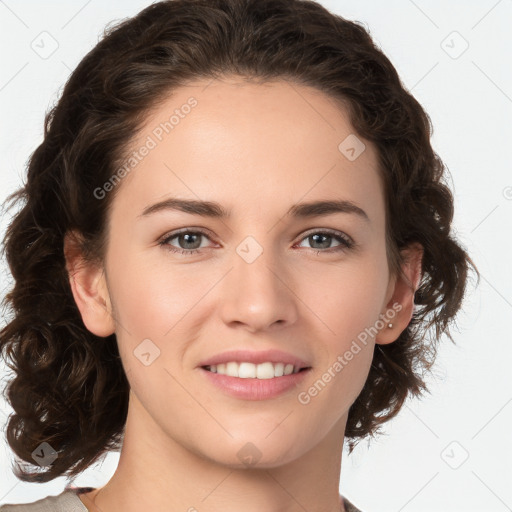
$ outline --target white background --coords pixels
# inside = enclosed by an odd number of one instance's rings
[[[512,268],[510,264],[512,225],[512,178],[510,158],[512,143],[512,0],[430,0],[355,1],[323,0],[322,5],[346,18],[363,22],[373,37],[395,65],[403,81],[429,113],[434,126],[433,145],[449,168],[455,194],[455,232],[482,272],[480,287],[470,286],[470,293],[454,331],[455,345],[444,339],[433,375],[428,380],[432,394],[406,403],[398,418],[386,424],[383,435],[369,444],[363,440],[350,457],[344,452],[340,491],[365,512],[474,511],[500,512],[512,509],[512,446],[509,426],[512,422],[512,388],[509,369],[512,353],[509,322],[512,317]],[[149,4],[148,0],[103,0],[47,2],[0,0],[0,35],[2,47],[0,73],[1,135],[0,201],[22,184],[26,161],[42,140],[44,114],[53,104],[72,69],[97,42],[106,23],[133,15]],[[1,403],[2,441],[0,445],[0,503],[30,502],[62,491],[67,481],[62,477],[46,484],[29,484],[17,480],[9,470],[13,457],[2,434],[11,408]],[[102,465],[91,467],[76,480],[74,485],[101,486],[113,475],[118,459],[118,453],[108,455]],[[58,42],[58,49],[45,60],[30,47],[44,30]],[[0,267],[2,297],[10,283],[4,261]],[[2,215],[0,230],[3,236],[8,218]],[[468,44],[465,53],[457,55]]]

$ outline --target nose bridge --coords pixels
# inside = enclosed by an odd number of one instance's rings
[[[277,321],[291,321],[295,316],[294,295],[291,290],[290,276],[283,273],[285,267],[279,259],[279,250],[271,245],[273,237],[269,233],[246,236],[235,248],[235,256],[233,260],[233,266],[224,289],[223,304],[223,313],[227,322],[237,321],[250,325],[254,328],[261,328],[268,326]]]
[[[267,233],[264,237],[260,234],[256,235],[248,235],[239,243],[235,250],[237,257],[234,262],[234,278],[240,287],[249,288],[245,291],[248,293],[253,289],[258,292],[258,288],[264,288],[266,293],[274,293],[278,291],[282,285],[278,285],[281,264],[280,264],[278,251],[272,244],[272,236]],[[267,299],[271,300],[270,295]]]

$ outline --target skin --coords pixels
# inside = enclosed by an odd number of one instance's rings
[[[353,130],[346,113],[325,94],[309,87],[280,80],[262,85],[227,76],[223,81],[200,81],[176,90],[148,116],[144,128],[130,144],[129,150],[136,150],[158,125],[193,95],[199,103],[118,185],[110,214],[107,253],[102,267],[84,263],[71,235],[66,238],[65,252],[72,290],[86,327],[100,337],[116,333],[123,365],[131,387],[125,438],[118,467],[111,480],[103,487],[80,497],[90,511],[129,512],[141,510],[251,512],[321,512],[344,510],[339,491],[343,439],[349,408],[363,387],[369,371],[375,344],[393,343],[412,318],[414,293],[420,278],[421,248],[410,247],[403,268],[407,281],[391,274],[386,260],[384,195],[377,169],[377,152],[369,140],[359,158],[350,162],[337,147]],[[312,369],[301,386],[273,399],[253,401],[234,398],[211,386],[197,365],[206,358],[235,347],[255,351],[277,348],[306,359]],[[403,309],[392,319],[393,328],[383,327],[306,406],[298,402],[297,394],[311,387],[364,330],[370,327],[397,302]],[[170,197],[215,201],[232,211],[232,218],[223,220],[167,210],[140,218],[143,208]],[[346,198],[367,212],[369,223],[351,213],[339,213],[307,219],[293,219],[285,214],[295,202]],[[181,228],[201,228],[211,234],[187,241],[176,237],[167,243],[177,248],[202,247],[200,254],[185,255],[172,253],[157,241]],[[146,367],[133,353],[143,339],[149,339],[160,349],[160,356]],[[264,251],[250,264],[235,251],[247,236],[252,236]],[[357,248],[345,249],[336,238],[316,240],[310,236],[329,228],[351,237]],[[249,441],[261,452],[255,465],[244,464],[237,454]]]

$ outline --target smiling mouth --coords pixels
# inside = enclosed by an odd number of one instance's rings
[[[306,371],[312,367],[298,367],[291,364],[266,362],[258,364],[247,362],[242,362],[230,361],[230,362],[213,365],[202,366],[203,369],[212,373],[245,379],[269,379],[281,377]]]

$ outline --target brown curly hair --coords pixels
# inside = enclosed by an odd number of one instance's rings
[[[397,415],[409,393],[416,396],[427,389],[422,375],[433,365],[437,343],[444,332],[453,341],[448,328],[462,304],[470,268],[479,271],[451,234],[454,199],[444,179],[444,164],[430,145],[431,121],[421,106],[402,84],[389,59],[379,50],[362,24],[345,20],[311,0],[172,0],[155,3],[135,16],[107,29],[101,41],[85,56],[70,77],[57,104],[46,115],[43,141],[29,158],[26,184],[7,198],[6,202],[23,203],[6,230],[3,249],[15,283],[3,301],[12,316],[0,333],[0,352],[14,375],[4,395],[13,409],[6,431],[7,441],[15,454],[29,465],[13,469],[17,478],[27,481],[45,482],[65,474],[75,477],[108,451],[120,448],[128,409],[129,386],[121,364],[115,334],[101,339],[86,329],[71,292],[63,250],[64,235],[73,229],[83,235],[83,252],[90,261],[101,262],[104,255],[107,217],[116,189],[100,201],[91,194],[114,174],[127,146],[144,122],[145,116],[174,89],[194,80],[234,75],[259,80],[287,79],[315,88],[347,106],[354,130],[376,146],[385,193],[387,250],[391,271],[400,272],[400,250],[415,241],[423,246],[422,279],[415,295],[415,309],[411,322],[394,343],[376,346],[366,385],[349,410],[346,432],[351,453],[357,441],[378,431],[379,426]],[[59,457],[42,472],[31,453],[44,441],[57,451]]]

